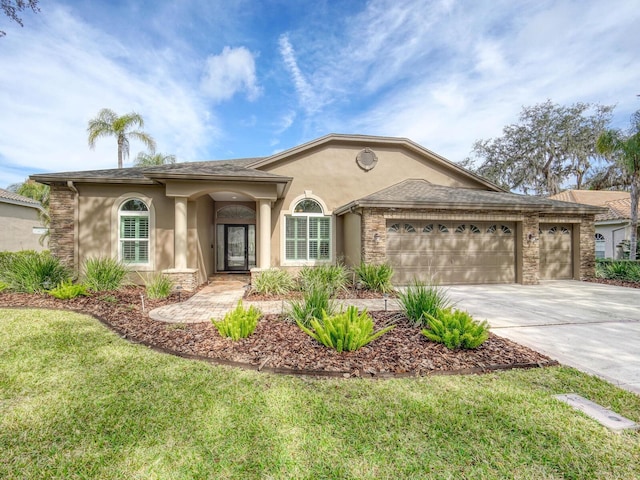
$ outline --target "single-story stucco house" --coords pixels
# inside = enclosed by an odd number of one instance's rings
[[[623,255],[622,242],[630,240],[631,226],[631,200],[629,192],[621,191],[609,191],[581,190],[571,189],[549,197],[550,199],[604,207],[605,211],[595,216],[595,244],[596,258],[622,259]]]
[[[0,188],[0,251],[10,251],[31,250],[40,251],[46,248],[46,239],[42,244],[40,240],[46,232],[46,228],[43,224],[40,216],[43,210],[41,204],[37,201],[10,191]]]
[[[602,208],[509,193],[408,139],[372,136],[331,134],[268,157],[174,164],[148,168],[131,168],[31,175],[34,180],[51,185],[50,216],[50,247],[53,253],[78,270],[87,258],[107,255],[123,260],[139,272],[165,272],[184,288],[193,288],[217,272],[254,272],[273,267],[295,269],[305,266],[342,261],[347,265],[387,262],[393,265],[395,285],[407,284],[414,278],[427,280],[434,276],[442,284],[471,283],[536,283],[541,279],[577,279],[594,275],[594,217]]]

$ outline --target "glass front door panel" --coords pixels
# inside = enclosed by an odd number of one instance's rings
[[[232,269],[247,269],[247,230],[245,225],[237,226],[227,225],[227,268]]]

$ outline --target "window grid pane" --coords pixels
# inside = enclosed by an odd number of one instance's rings
[[[331,227],[331,217],[285,216],[285,256],[286,260],[330,260]]]

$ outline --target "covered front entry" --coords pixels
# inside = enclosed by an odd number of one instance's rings
[[[540,279],[544,280],[557,279],[573,279],[572,234],[572,226],[569,224],[540,224],[539,239],[540,237]]]
[[[256,228],[255,221],[256,217],[255,210],[248,205],[226,205],[218,209],[216,213],[216,272],[245,272],[256,266]]]
[[[395,271],[393,282],[397,285],[405,285],[411,283],[414,279],[427,282],[433,280],[445,284],[515,283],[516,277],[515,222],[442,221],[388,220],[387,225],[387,259]]]

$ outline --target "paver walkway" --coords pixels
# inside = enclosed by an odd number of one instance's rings
[[[208,285],[184,302],[160,307],[151,311],[149,315],[154,320],[170,323],[194,323],[209,322],[211,318],[222,319],[226,313],[235,308],[239,300],[242,299],[248,285],[248,277],[242,276],[233,276],[229,275],[227,279],[218,277]],[[244,301],[244,307],[254,305],[265,314],[279,314],[284,312],[288,306],[286,301],[278,300],[276,301]],[[385,298],[377,299],[358,299],[337,301],[338,307],[349,305],[354,305],[361,310],[365,308],[370,311],[385,309]],[[387,310],[400,310],[396,299],[388,298],[387,303]]]

